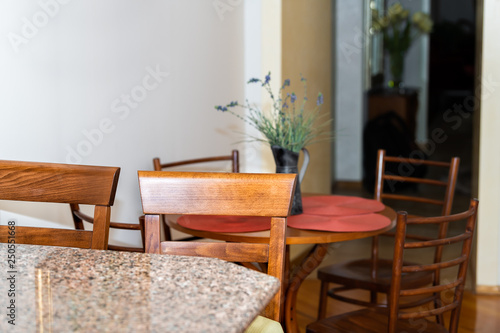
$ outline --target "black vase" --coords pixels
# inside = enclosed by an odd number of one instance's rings
[[[304,155],[304,160],[299,174],[298,167],[299,153],[294,152],[279,146],[271,146],[272,151],[276,166],[276,173],[293,173],[298,174],[297,182],[294,194],[292,207],[291,211],[291,215],[297,215],[303,213],[302,201],[301,194],[300,185],[308,164],[309,162],[309,154],[306,148],[302,148]]]

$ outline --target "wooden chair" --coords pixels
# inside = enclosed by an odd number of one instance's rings
[[[394,208],[398,205],[402,205],[406,211],[412,208],[403,204],[417,204],[421,209],[423,203],[440,209],[440,215],[449,215],[451,212],[459,166],[459,158],[455,157],[449,162],[443,162],[386,156],[384,149],[378,151],[375,189],[375,199],[383,202]],[[378,301],[377,293],[388,294],[391,286],[392,259],[380,259],[378,246],[380,235],[372,238],[371,258],[362,259],[338,263],[318,269],[317,277],[321,282],[320,298],[318,313],[318,320],[326,317],[327,296],[341,301],[362,306],[386,307],[387,304]],[[387,163],[396,163],[400,170],[410,172],[416,165],[423,165],[428,167],[427,173],[430,174],[437,169],[448,171],[446,181],[427,178],[417,178],[410,175],[398,175],[390,174],[385,171]],[[406,182],[429,187],[430,191],[435,197],[431,198],[414,195],[395,194],[391,191],[395,182]],[[426,284],[433,279],[432,272],[422,272],[418,275],[403,277],[403,286]],[[353,289],[362,289],[371,292],[369,301],[347,296],[344,292]],[[417,230],[413,230],[408,236],[420,240],[429,238]],[[447,224],[442,224],[437,232],[438,237],[444,237],[447,232]],[[434,260],[439,261],[443,251],[438,247]],[[329,290],[329,283],[340,285]],[[394,232],[388,232],[383,236],[394,236]]]
[[[394,258],[392,270],[392,281],[388,301],[388,308],[367,308],[320,320],[307,326],[307,333],[332,332],[378,332],[408,332],[448,332],[457,333],[468,264],[476,222],[478,201],[473,199],[467,211],[453,215],[422,218],[423,217],[409,218],[406,212],[398,212],[395,240]],[[450,224],[457,227],[458,233],[442,238],[414,241],[406,237],[408,225],[435,224],[442,226]],[[404,256],[415,249],[426,248],[435,248],[436,252],[447,246],[456,247],[449,253],[457,253],[437,262],[430,260],[423,264],[413,265],[406,265],[403,261]],[[442,276],[441,280],[434,280],[431,285],[403,288],[403,276],[418,274],[427,271],[435,272],[434,276]],[[444,317],[444,314],[449,314],[448,328],[444,327],[446,323],[434,321],[435,317]],[[418,296],[418,302],[414,303],[411,298]],[[404,303],[410,298],[410,305]]]
[[[296,174],[262,174],[171,172],[139,171],[139,183],[143,209],[145,216],[146,252],[168,254],[213,257],[233,262],[252,262],[267,263],[268,267],[267,274],[274,276],[283,282],[284,267],[286,218],[290,212],[292,198],[296,182]],[[244,216],[266,216],[271,218],[271,226],[269,243],[260,244],[254,243],[181,242],[173,241],[160,242],[160,214],[183,215],[221,215]],[[282,289],[275,296],[266,309],[265,316],[279,322]]]
[[[231,155],[216,156],[206,157],[194,159],[178,161],[166,163],[161,163],[160,159],[156,157],[153,160],[154,171],[188,171],[205,172],[209,171],[212,172],[216,170],[206,170],[207,164],[221,166],[217,163],[226,161],[231,162],[231,172],[235,173],[239,173],[239,150],[232,150]],[[163,227],[165,240],[173,240],[171,230],[162,216]],[[188,241],[201,239],[200,237],[192,236],[186,236],[175,240],[181,240]],[[173,168],[180,167],[185,167],[188,166],[190,170],[173,170]],[[217,171],[224,172],[228,172],[230,171],[218,168]]]
[[[15,243],[20,244],[29,244],[84,248],[99,249],[107,249],[111,207],[114,202],[120,168],[114,167],[89,166],[47,163],[25,162],[12,161],[0,161],[0,200],[4,200],[61,203],[94,205],[94,226],[93,231],[15,226]],[[0,242],[9,242],[8,235],[9,226],[0,226]]]
[[[144,252],[144,216],[139,216],[139,223],[130,223],[110,222],[110,229],[132,230],[136,230],[140,232],[141,237],[142,245],[141,247],[133,247],[123,246],[108,244],[108,250],[118,251],[137,252]],[[93,224],[94,222],[94,218],[82,212],[79,204],[70,204],[71,212],[76,230],[85,230],[83,221]]]

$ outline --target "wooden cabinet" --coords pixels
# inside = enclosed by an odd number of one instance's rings
[[[405,123],[407,124],[410,135],[413,140],[415,139],[416,127],[416,116],[418,108],[418,91],[415,89],[411,89],[373,89],[368,92],[368,120],[371,120],[379,116],[388,112],[393,111],[402,118]]]

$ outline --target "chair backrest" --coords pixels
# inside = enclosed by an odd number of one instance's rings
[[[161,163],[159,158],[153,158],[154,171],[161,171],[170,168],[189,165],[208,163],[224,161],[231,161],[231,172],[239,172],[239,150],[232,150],[231,155],[218,156],[214,156],[194,159],[165,163]],[[192,171],[209,171],[207,170],[189,170]],[[230,170],[222,170],[227,172]]]
[[[261,174],[170,172],[139,171],[139,181],[143,210],[145,217],[146,253],[158,253],[184,255],[214,257],[233,262],[247,262],[268,263],[268,274],[277,277],[283,285],[286,219],[290,212],[292,199],[296,181],[296,174]],[[269,243],[261,244],[236,243],[178,242],[160,242],[160,214],[183,215],[220,215],[243,216],[260,216],[271,217],[271,226]],[[266,309],[266,316],[279,322],[282,290],[280,289]]]
[[[421,211],[423,203],[440,209],[440,213],[442,216],[451,214],[460,160],[458,157],[454,157],[448,162],[436,161],[421,159],[387,156],[385,150],[379,150],[377,156],[376,180],[375,185],[375,199],[389,205],[393,208],[412,212],[409,217],[419,216],[415,211]],[[396,182],[405,182],[411,184],[417,184],[428,187],[425,191],[417,192],[422,194],[394,193],[393,186]],[[372,246],[372,276],[376,276],[377,263],[378,257],[378,246],[379,236],[374,236]],[[422,166],[428,169],[426,173],[436,178],[426,177],[414,177],[413,172],[416,168]],[[442,238],[446,236],[448,229],[448,225],[445,223],[438,225],[437,237]],[[415,232],[407,234],[410,238],[424,240],[428,238],[427,235],[421,235]],[[442,247],[437,247],[435,254],[435,262],[440,261],[442,254]],[[392,164],[392,170],[398,170],[398,174],[394,174],[386,171],[387,164]],[[416,204],[418,208],[397,206],[408,203]],[[438,178],[445,173],[446,175],[446,181]],[[395,235],[389,232],[384,235]],[[439,279],[438,273],[434,278]],[[440,171],[436,173],[436,169]]]
[[[212,172],[216,171],[221,172],[230,172],[239,173],[239,150],[232,150],[231,155],[213,156],[194,159],[184,160],[166,163],[161,163],[160,158],[154,158],[153,161],[154,171],[179,171],[202,172]],[[172,231],[162,216],[164,234],[165,236],[165,240],[173,240]],[[184,236],[175,240],[197,240],[201,237],[191,236]],[[231,162],[231,170],[227,170],[227,162]],[[208,166],[215,166],[215,170],[207,169]],[[223,167],[219,162],[226,162]],[[189,167],[189,170],[184,170],[185,166]],[[183,169],[181,170],[176,170],[178,166]]]
[[[451,212],[458,173],[460,158],[454,157],[448,162],[435,161],[423,159],[387,156],[385,150],[379,150],[377,157],[376,179],[375,186],[375,199],[381,201],[392,200],[396,200],[400,202],[414,202],[420,204],[427,204],[434,205],[441,208],[441,215],[449,215]],[[442,193],[440,197],[438,196],[434,198],[414,195],[402,194],[398,194],[393,191],[394,186],[397,182],[401,182],[409,184],[424,184],[433,188],[426,193]],[[433,179],[429,177],[416,177],[413,172],[422,166],[440,168],[446,172],[446,180],[437,179]],[[386,172],[387,164],[396,163],[397,174],[390,173]],[[427,174],[431,174],[428,169]]]
[[[31,244],[85,248],[100,249],[107,249],[110,218],[110,208],[114,202],[120,168],[116,167],[87,166],[50,163],[7,161],[0,161],[0,200],[24,201],[95,205],[94,216],[94,227],[92,231],[15,226],[15,242],[21,244]],[[0,226],[0,242],[9,242],[8,235],[9,226]]]
[[[468,210],[458,214],[435,217],[422,217],[408,218],[407,212],[398,212],[391,288],[388,301],[390,310],[389,323],[389,333],[396,332],[397,319],[410,319],[425,331],[424,323],[421,318],[439,316],[446,312],[451,312],[449,326],[449,332],[457,332],[468,264],[476,223],[478,200],[472,199]],[[461,249],[456,256],[439,262],[429,261],[419,265],[403,263],[403,257],[415,249],[444,247],[442,246],[457,246]],[[453,225],[455,230],[461,230],[450,236],[422,241],[414,241],[406,237],[408,225],[427,224],[445,224]],[[430,271],[441,272],[442,280],[435,282],[432,286],[416,287],[412,289],[401,289],[401,281],[402,275],[410,275],[423,271]],[[418,308],[401,310],[400,305],[401,298],[419,296]],[[423,303],[421,296],[430,295],[426,299],[428,303]]]

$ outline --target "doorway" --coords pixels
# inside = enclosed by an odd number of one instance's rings
[[[434,22],[433,32],[430,36],[428,102],[428,131],[430,138],[433,131],[443,130],[443,142],[432,143],[433,155],[440,159],[447,160],[453,156],[461,157],[459,178],[457,184],[457,191],[470,196],[472,192],[473,131],[474,93],[475,80],[477,76],[475,72],[476,52],[476,0],[432,0],[431,5],[431,16]]]

